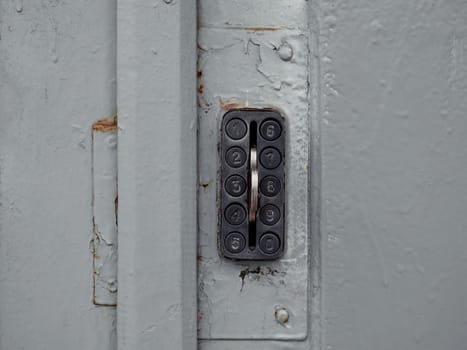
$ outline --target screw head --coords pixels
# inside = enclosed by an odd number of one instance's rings
[[[117,281],[113,278],[112,278],[107,281],[108,290],[112,293],[118,292],[117,291]]]
[[[289,318],[289,314],[287,310],[283,307],[282,307],[275,309],[275,317],[276,321],[280,323],[280,324],[284,324],[288,322]]]
[[[280,58],[284,61],[289,61],[292,59],[293,55],[293,50],[291,46],[286,42],[285,42],[281,44],[281,45],[278,49],[278,54]]]

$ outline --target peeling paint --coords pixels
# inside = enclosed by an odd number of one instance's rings
[[[219,106],[222,110],[226,111],[234,109],[240,109],[248,107],[248,102],[244,101],[238,101],[232,100],[226,101],[220,100],[219,102]]]
[[[117,131],[117,122],[116,117],[102,119],[93,124],[93,148],[93,237],[92,242],[93,264],[93,301],[95,305],[106,306],[115,306],[117,298],[117,230],[118,220],[117,165],[116,143]]]
[[[240,292],[242,292],[244,288],[245,282],[245,278],[250,275],[265,276],[274,276],[278,275],[282,277],[286,275],[286,272],[281,272],[268,266],[264,267],[257,266],[256,268],[252,269],[248,267],[240,271],[239,276],[241,280],[241,283]]]

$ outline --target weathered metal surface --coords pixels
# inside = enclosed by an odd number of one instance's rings
[[[118,298],[118,348],[131,350],[158,349],[189,350],[196,348],[196,158],[196,1],[136,1],[118,0],[118,116],[119,124],[118,139],[119,217]]]
[[[115,309],[98,307],[92,304],[92,256],[89,246],[93,236],[92,213],[92,139],[91,126],[96,120],[115,113],[115,6],[113,0],[93,1],[0,1],[0,349],[23,349],[27,350],[50,349],[99,349],[112,350],[116,348]]]
[[[308,262],[309,154],[308,67],[308,37],[306,20],[299,22],[307,8],[305,1],[299,1],[292,4],[275,2],[274,18],[259,17],[255,22],[251,14],[263,13],[265,2],[200,1],[200,26],[198,34],[198,84],[199,146],[198,150],[200,187],[198,196],[199,224],[199,338],[204,339],[305,339],[308,334]],[[276,108],[282,111],[287,125],[286,152],[286,226],[287,246],[283,259],[273,262],[234,262],[219,257],[217,248],[218,222],[217,184],[219,163],[218,152],[220,121],[227,109],[240,107]],[[285,326],[275,320],[275,312],[278,307],[286,307],[290,318]],[[293,17],[295,21],[282,23],[280,17],[281,12]],[[293,51],[292,58],[290,52],[279,54],[278,48],[287,44]]]
[[[214,254],[216,234],[215,221],[216,152],[217,122],[225,110],[248,106],[279,106],[288,117],[302,101],[302,88],[293,83],[308,79],[307,111],[300,109],[298,115],[307,115],[311,160],[310,185],[301,187],[301,197],[310,192],[303,216],[309,215],[309,270],[296,279],[308,278],[307,340],[199,340],[203,350],[262,349],[388,349],[459,350],[467,343],[465,328],[467,276],[466,201],[467,5],[464,0],[365,1],[200,0],[201,45],[201,62],[206,68],[199,70],[200,169],[200,273],[210,296],[201,289],[200,335],[208,337],[230,321],[240,338],[242,327],[264,325],[267,333],[296,323],[296,310],[285,303],[270,303],[264,319],[254,324],[249,317],[259,312],[253,302],[238,320],[227,319],[238,311],[231,295],[238,293],[240,302],[277,284],[278,274],[264,267],[227,265]],[[92,213],[92,141],[89,129],[96,119],[115,113],[115,5],[114,1],[75,2],[55,0],[32,2],[18,0],[0,2],[0,349],[116,349],[115,309],[92,305],[92,257],[88,246],[93,237]],[[123,178],[123,258],[121,269],[119,324],[121,349],[194,349],[195,234],[194,206],[195,170],[194,115],[195,10],[193,1],[165,0],[144,3],[120,1],[119,83],[123,118],[119,156]],[[307,49],[307,79],[293,74],[304,62],[302,47]],[[280,325],[281,313],[281,308],[287,308],[289,320]],[[291,85],[277,83],[290,74]],[[290,104],[281,97],[283,90],[290,94]],[[223,321],[219,307],[228,304]],[[281,67],[278,77],[267,69]],[[300,290],[293,284],[286,284],[289,290]]]
[[[93,242],[93,300],[94,304],[104,306],[115,306],[117,302],[117,212],[118,205],[117,184],[117,121],[115,117],[100,120],[93,124],[92,130],[93,134],[92,144],[93,158],[92,168],[93,172],[93,228],[94,233]]]
[[[322,151],[322,217],[325,302],[326,347],[330,349],[394,349],[453,350],[466,348],[467,290],[467,56],[467,1],[372,1],[358,0],[354,1],[323,1],[314,8],[320,19]]]

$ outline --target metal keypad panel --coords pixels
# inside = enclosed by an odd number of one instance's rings
[[[222,119],[220,156],[221,164],[220,197],[220,224],[219,247],[222,255],[228,258],[240,260],[273,260],[281,257],[284,251],[285,241],[285,176],[284,168],[285,162],[285,126],[284,119],[278,111],[270,110],[241,109],[228,111]]]

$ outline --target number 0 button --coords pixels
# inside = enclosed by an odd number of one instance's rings
[[[242,166],[246,161],[246,154],[244,150],[238,147],[231,147],[226,153],[226,161],[230,166],[234,168],[238,168]]]
[[[225,211],[225,217],[228,223],[232,225],[239,225],[245,220],[246,216],[246,211],[242,205],[238,204],[235,203],[228,206]]]
[[[259,244],[262,251],[267,254],[273,254],[277,252],[279,250],[280,246],[280,241],[278,237],[275,234],[271,233],[265,233],[260,239]]]
[[[228,193],[232,196],[237,197],[241,196],[245,191],[246,189],[246,182],[241,176],[237,175],[232,175],[227,179],[226,184],[226,189]]]
[[[265,168],[269,169],[273,169],[277,167],[278,167],[281,162],[281,156],[278,150],[274,148],[270,147],[268,147],[263,150],[260,155],[260,159],[261,163]]]
[[[277,223],[279,221],[280,217],[280,212],[279,208],[274,205],[270,204],[266,204],[260,211],[260,218],[263,223],[267,225],[273,225]]]

